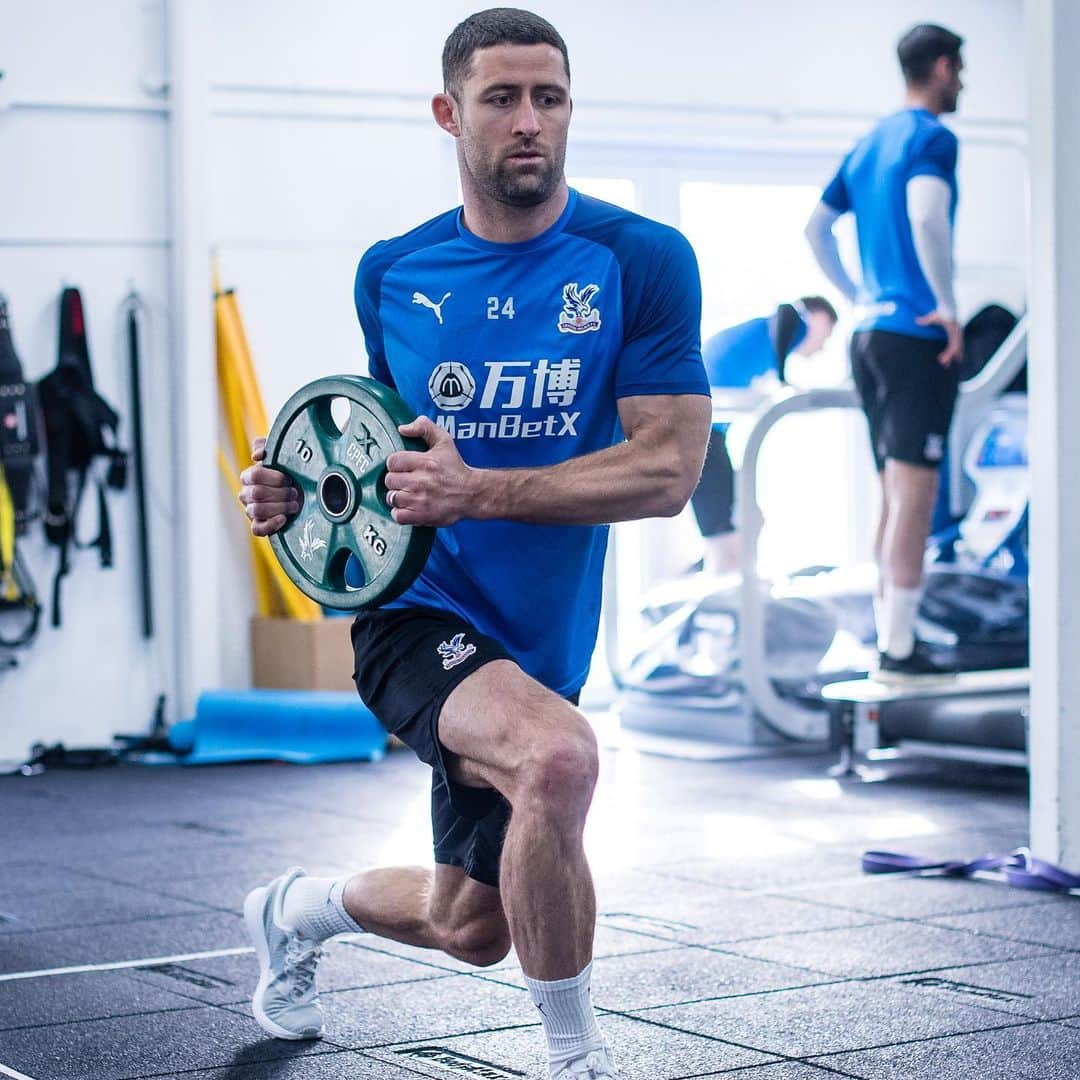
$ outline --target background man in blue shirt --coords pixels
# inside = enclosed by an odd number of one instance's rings
[[[953,226],[957,197],[957,138],[938,118],[955,111],[962,86],[961,38],[943,27],[927,24],[914,27],[898,43],[898,56],[907,87],[905,107],[882,121],[852,149],[827,187],[807,226],[807,237],[824,272],[844,295],[863,309],[851,346],[853,376],[868,420],[873,451],[882,483],[882,507],[875,546],[879,572],[879,594],[876,609],[880,677],[889,680],[938,671],[914,637],[914,626],[921,593],[923,557],[937,490],[939,470],[958,389],[958,362],[962,357],[962,337],[953,291]],[[849,211],[856,217],[862,282],[856,287],[841,262],[832,228],[836,218]]]
[[[480,966],[499,962],[513,942],[547,1037],[551,1076],[564,1080],[618,1075],[595,1021],[589,990],[596,903],[581,838],[597,775],[596,737],[573,703],[587,675],[597,627],[607,522],[680,512],[698,481],[709,429],[710,401],[700,354],[700,284],[692,249],[675,230],[571,191],[562,168],[571,106],[567,48],[553,26],[529,12],[494,8],[466,19],[448,38],[443,55],[444,91],[433,99],[435,121],[456,140],[464,206],[370,249],[360,262],[354,295],[374,377],[394,387],[421,416],[402,432],[425,440],[427,452],[398,452],[388,459],[387,503],[399,523],[440,527],[431,556],[417,581],[392,606],[359,615],[353,627],[358,691],[377,717],[433,768],[432,811],[436,866],[373,869],[338,880],[308,877],[296,868],[248,897],[244,914],[262,966],[253,1012],[264,1029],[281,1038],[313,1038],[323,1030],[313,980],[322,940],[362,930],[447,953]],[[269,535],[298,507],[284,474],[256,465],[244,472],[242,493],[256,535]]]
[[[785,366],[787,358],[794,353],[808,357],[819,353],[835,327],[838,315],[829,301],[819,296],[806,296],[792,304],[780,304],[773,314],[756,318],[721,331],[703,344],[702,355],[711,387],[723,389],[749,388],[761,380],[786,382]],[[707,573],[722,574],[735,570],[739,563],[738,534],[735,530],[733,516],[735,477],[726,442],[727,422],[713,423],[702,477],[692,497],[692,508],[705,543],[704,568]]]

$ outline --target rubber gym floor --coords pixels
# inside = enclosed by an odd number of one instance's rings
[[[829,1077],[1046,1080],[1080,1076],[1080,901],[1018,890],[994,882],[863,876],[858,857],[866,847],[953,858],[1007,850],[1026,841],[1026,776],[1018,771],[904,763],[887,782],[838,784],[825,778],[827,756],[780,756],[724,761],[675,760],[626,750],[607,752],[587,839],[600,899],[593,995],[626,1080],[727,1076],[748,1080],[825,1080]],[[294,767],[274,764],[160,769],[131,767],[0,777],[0,1077],[111,1079],[151,1077],[209,1080],[545,1076],[542,1037],[514,958],[477,972],[443,956],[362,935],[333,942],[319,972],[327,1036],[318,1042],[288,1043],[266,1038],[250,1016],[248,997],[257,973],[239,917],[245,891],[295,863],[321,874],[428,857],[427,771],[399,750],[380,763]]]

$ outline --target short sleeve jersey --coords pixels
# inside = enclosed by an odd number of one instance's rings
[[[952,192],[950,218],[954,220],[957,201],[956,171],[958,144],[956,136],[928,110],[907,108],[884,119],[852,149],[823,193],[822,200],[839,213],[855,213],[863,281],[859,301],[868,311],[858,324],[856,330],[879,329],[924,338],[944,338],[942,327],[917,325],[916,319],[935,310],[936,299],[919,266],[907,210],[907,184],[915,176],[934,176],[946,181]]]
[[[377,244],[363,256],[356,276],[355,301],[369,356],[370,375],[393,387],[418,414],[427,415],[452,436],[465,463],[478,468],[543,467],[610,447],[623,438],[617,408],[619,398],[640,395],[709,394],[700,354],[700,283],[694,252],[678,231],[571,190],[566,209],[550,228],[528,242],[503,244],[486,241],[466,230],[461,209],[443,214],[403,236]],[[392,606],[426,606],[456,613],[503,644],[526,672],[559,694],[573,693],[585,682],[597,632],[607,528],[466,519],[438,530],[432,554],[418,579]]]
[[[778,373],[780,367],[775,344],[775,315],[755,318],[721,331],[709,338],[702,346],[703,359],[710,386],[720,388],[749,388],[756,378],[769,373]],[[788,352],[794,350],[806,337],[808,327],[800,315],[798,325],[788,347]],[[713,425],[716,430],[727,430],[727,422],[718,422]]]

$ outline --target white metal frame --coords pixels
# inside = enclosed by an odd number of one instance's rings
[[[985,418],[988,408],[1003,392],[1020,370],[1027,357],[1028,345],[1028,316],[1024,315],[984,368],[975,376],[961,384],[948,439],[949,461],[949,500],[951,513],[958,518],[964,513],[970,499],[971,485],[964,473],[965,450],[976,428]]]
[[[766,435],[784,416],[799,412],[859,408],[859,402],[855,390],[847,388],[817,388],[808,390],[789,391],[771,399],[756,412],[737,474],[736,524],[740,534],[741,567],[739,644],[742,660],[741,671],[751,706],[768,724],[782,734],[793,739],[816,741],[825,740],[829,733],[828,715],[821,709],[813,709],[782,697],[776,691],[768,677],[765,660],[765,617],[767,584],[758,575],[758,547],[764,519],[757,497],[757,460]]]

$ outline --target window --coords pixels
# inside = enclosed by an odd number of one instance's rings
[[[718,168],[711,178],[701,170],[700,160],[654,167],[598,161],[569,183],[580,191],[679,226],[696,250],[703,287],[703,338],[744,320],[771,312],[779,302],[810,294],[822,294],[837,307],[841,322],[823,351],[813,358],[791,357],[786,374],[795,385],[839,385],[848,382],[847,342],[851,328],[848,307],[819,271],[802,231],[820,195],[820,186],[805,181],[826,171],[819,162],[781,163],[764,172],[741,159]],[[759,571],[768,578],[815,563],[845,564],[867,555],[866,522],[876,495],[863,420],[855,411],[792,416],[779,423],[766,441],[759,462],[759,500],[766,519],[758,551]],[[689,508],[678,519],[619,523],[616,527],[615,577],[618,583],[618,653],[621,666],[635,653],[646,627],[638,608],[649,587],[685,572],[701,556],[702,542]],[[609,692],[602,633],[589,677],[592,694]],[[855,234],[849,218],[843,220],[838,234],[845,259],[854,254]]]
[[[691,181],[680,184],[681,227],[696,250],[701,271],[703,292],[702,340],[723,329],[773,311],[778,303],[811,294],[822,294],[835,305],[842,320],[823,350],[814,357],[793,356],[787,364],[787,376],[796,386],[837,385],[847,381],[846,344],[850,329],[847,306],[817,266],[803,234],[804,226],[820,196],[819,186]],[[857,462],[866,439],[856,412],[795,415],[780,422],[765,441],[759,461],[759,501],[766,519],[759,548],[759,568],[764,576],[773,576],[811,564],[847,562],[851,559],[855,504],[853,456]],[[853,229],[841,243],[854,241]]]
[[[637,188],[635,182],[629,179],[594,177],[572,177],[568,179],[569,185],[583,194],[597,198],[632,211],[637,211]]]
[[[726,328],[773,310],[779,302],[817,293],[832,301],[844,321],[847,306],[817,266],[802,231],[821,194],[818,186],[763,184],[730,184],[694,181],[680,185],[681,227],[696,251],[701,272],[703,292],[702,339]],[[830,340],[803,380],[792,370],[792,380],[809,385],[834,385],[844,380],[847,370],[843,326]]]

